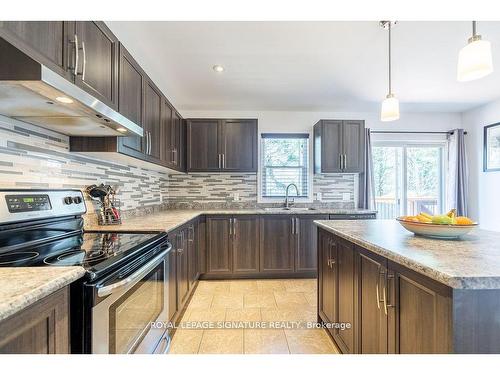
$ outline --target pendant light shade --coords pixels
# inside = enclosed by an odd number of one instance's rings
[[[473,35],[469,40],[467,45],[460,50],[459,55],[457,69],[457,81],[464,82],[479,79],[488,75],[493,72],[493,65],[491,47],[491,42],[482,40],[480,35],[476,35],[476,22],[473,20]]]
[[[380,119],[385,122],[397,120],[400,118],[399,105],[399,101],[392,92],[391,61],[391,27],[396,23],[389,21],[381,21],[380,26],[388,30],[388,42],[389,46],[388,51],[388,71],[389,91],[386,97],[382,102]]]
[[[381,112],[381,121],[387,122],[397,120],[400,118],[399,105],[399,100],[393,95],[391,94],[386,97],[382,103]]]

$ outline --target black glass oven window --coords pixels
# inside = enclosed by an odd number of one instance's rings
[[[132,352],[149,330],[151,323],[155,321],[163,310],[166,296],[164,290],[165,275],[164,274],[164,263],[161,263],[158,267],[153,270],[120,298],[111,305],[109,311],[109,353],[123,354]]]

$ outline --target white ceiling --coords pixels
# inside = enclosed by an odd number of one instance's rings
[[[377,111],[380,103],[387,93],[387,32],[379,27],[377,22],[121,22],[107,23],[162,90],[179,110],[286,110],[309,111]],[[500,22],[478,22],[478,32],[492,43],[495,72],[486,78],[468,83],[457,83],[456,78],[457,52],[464,46],[471,33],[471,22],[400,22],[393,30],[393,90],[401,101],[402,111],[463,111],[500,98]],[[212,69],[213,64],[221,64],[226,68],[222,74],[216,74]]]

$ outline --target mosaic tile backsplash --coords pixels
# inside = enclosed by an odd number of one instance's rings
[[[179,174],[167,170],[161,171],[147,168],[147,164],[141,166],[131,158],[129,162],[116,162],[83,154],[69,153],[69,137],[35,126],[0,116],[0,188],[72,188],[81,189],[88,185],[102,183],[109,184],[117,188],[122,210],[130,212],[141,211],[152,211],[165,208],[257,207],[257,175],[249,173],[234,174],[216,173]],[[318,191],[322,194],[322,201],[307,205],[335,208],[354,208],[355,175],[330,174],[330,175],[314,175],[313,190],[315,198]],[[350,193],[350,201],[343,201],[343,193]],[[238,201],[233,200],[235,192],[239,197]]]
[[[123,210],[129,210],[162,204],[166,203],[168,196],[168,174],[131,165],[121,164],[95,158],[80,154],[69,152],[69,138],[51,131],[0,116],[0,188],[72,188],[81,189],[88,185],[103,183],[117,187]]]

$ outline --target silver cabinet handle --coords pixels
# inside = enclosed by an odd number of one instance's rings
[[[82,43],[83,58],[82,75],[82,81],[85,81],[86,65],[87,60],[86,57],[86,53],[85,44],[83,40]]]
[[[151,155],[151,135],[149,131],[147,133],[147,154],[150,155]]]
[[[70,43],[74,44],[75,55],[74,62],[73,75],[76,76],[78,75],[78,70],[79,54],[78,37],[76,33],[74,36],[74,41],[70,41]]]
[[[233,218],[233,236],[236,236],[236,218]]]
[[[229,234],[231,237],[233,233],[232,232],[232,220],[230,217],[229,222]]]
[[[222,168],[225,169],[226,167],[225,158],[225,154],[226,153],[222,154]]]
[[[291,218],[291,234],[295,234],[295,222],[294,218]]]
[[[347,156],[348,155],[344,154],[343,159],[344,159],[343,168],[344,170],[347,169]]]
[[[342,154],[339,154],[339,169],[342,170]]]
[[[392,303],[387,300],[389,299],[385,297],[385,291],[387,288],[387,295],[390,296],[389,288],[390,282],[394,283],[395,281],[395,277],[394,273],[390,272],[388,272],[386,277],[387,281],[386,286],[388,286],[384,288],[384,294],[385,308],[387,312],[387,308],[391,307],[391,308],[396,306]]]
[[[300,227],[299,226],[299,219],[297,218],[295,218],[295,234],[299,234]]]

